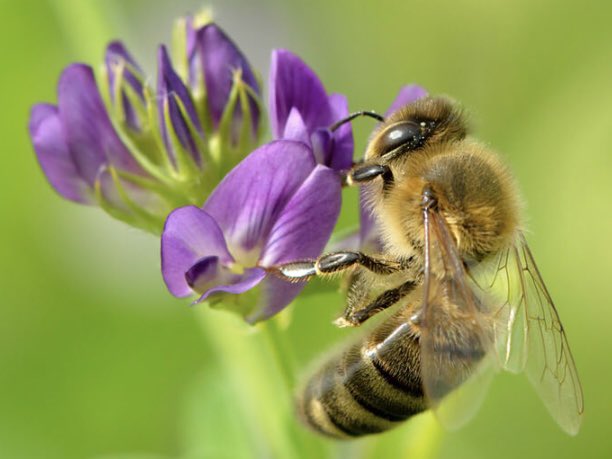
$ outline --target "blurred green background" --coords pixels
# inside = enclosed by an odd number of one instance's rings
[[[426,416],[371,440],[336,445],[300,431],[291,414],[289,396],[263,336],[216,312],[193,309],[167,294],[159,274],[158,240],[110,219],[100,211],[63,201],[51,190],[38,167],[26,131],[29,107],[38,101],[56,102],[55,87],[61,68],[76,60],[98,65],[108,40],[119,36],[151,73],[157,44],[169,40],[173,18],[203,5],[197,1],[87,0],[4,2],[0,2],[2,66],[0,201],[1,260],[0,271],[0,458],[6,458],[213,457],[344,457],[537,458],[612,457],[612,332],[612,205],[612,3],[605,1],[429,1],[383,0],[358,4],[354,1],[210,0],[219,21],[265,76],[271,47],[286,47],[300,54],[317,71],[329,90],[347,93],[352,109],[385,109],[403,83],[417,82],[433,93],[446,93],[463,102],[472,114],[477,135],[503,153],[516,173],[528,205],[529,242],[566,327],[585,391],[586,409],[582,430],[576,438],[565,436],[551,420],[524,377],[498,376],[477,418],[460,432],[442,433]],[[297,372],[347,334],[329,325],[343,301],[334,291],[318,294],[312,293],[290,309],[291,324],[279,337],[295,355]],[[354,123],[358,149],[362,149],[371,125],[366,120]],[[343,218],[344,226],[355,216],[351,207]]]

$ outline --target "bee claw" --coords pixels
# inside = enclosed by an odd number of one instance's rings
[[[341,317],[332,322],[334,323],[333,324],[340,328],[355,327],[356,324],[348,320],[345,317]]]

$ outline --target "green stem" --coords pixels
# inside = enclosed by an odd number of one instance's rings
[[[218,311],[202,305],[197,314],[204,333],[215,353],[225,379],[235,392],[242,408],[241,415],[251,427],[250,437],[254,439],[254,449],[259,453],[254,457],[287,458],[321,458],[328,457],[327,450],[323,443],[298,424],[294,411],[293,396],[295,381],[295,362],[291,357],[291,349],[284,333],[273,319],[258,328],[253,328],[234,315],[224,311]]]
[[[299,453],[286,431],[286,422],[290,411],[285,399],[282,395],[285,390],[280,377],[278,369],[270,357],[267,344],[260,334],[248,329],[248,325],[241,323],[241,319],[229,313],[212,309],[202,304],[196,313],[206,338],[213,349],[225,379],[239,400],[243,411],[239,414],[250,427],[250,436],[253,440],[253,447],[256,452],[255,457],[288,458],[299,458]]]
[[[284,332],[280,328],[277,318],[270,318],[263,326],[262,332],[267,339],[271,354],[275,356],[275,359],[282,373],[286,388],[291,391],[295,389],[296,362],[291,345]]]
[[[280,323],[281,318],[277,316],[268,320],[263,326],[262,333],[266,339],[270,353],[274,358],[276,364],[283,378],[285,387],[286,395],[290,400],[292,418],[288,419],[287,426],[293,442],[297,447],[301,458],[322,458],[329,455],[329,451],[319,439],[315,438],[304,429],[298,422],[295,415],[293,405],[293,398],[296,388],[297,363],[292,345]]]

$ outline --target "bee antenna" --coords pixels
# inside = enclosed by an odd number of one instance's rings
[[[361,116],[365,116],[373,118],[380,122],[384,122],[384,117],[380,115],[373,111],[359,111],[353,113],[331,125],[329,129],[333,132],[337,130],[341,126],[346,123],[351,121],[356,118]]]

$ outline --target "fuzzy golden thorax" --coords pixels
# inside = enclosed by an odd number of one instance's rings
[[[480,260],[504,247],[512,241],[519,226],[519,204],[512,176],[497,155],[481,144],[469,139],[434,145],[409,154],[389,164],[395,181],[387,188],[381,183],[371,184],[367,190],[367,197],[383,232],[383,239],[388,250],[398,256],[409,256],[423,247],[424,235],[422,201],[424,188],[431,187],[438,202],[439,210],[449,226],[461,255],[466,259]]]
[[[513,177],[497,155],[485,146],[467,137],[468,127],[463,111],[456,103],[445,97],[427,97],[419,100],[396,111],[381,124],[372,135],[365,156],[365,163],[375,163],[387,166],[392,174],[365,186],[366,199],[379,223],[387,251],[398,257],[420,255],[423,246],[424,232],[422,207],[423,191],[427,187],[433,191],[439,210],[449,226],[461,255],[466,259],[480,260],[511,242],[519,227],[519,203]]]

